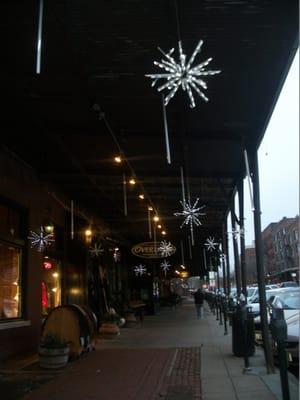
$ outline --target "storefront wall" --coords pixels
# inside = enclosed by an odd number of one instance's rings
[[[49,217],[49,210],[51,210],[51,218],[55,224],[63,226],[64,222],[64,210],[50,195],[47,187],[39,181],[34,171],[29,167],[12,155],[7,152],[0,151],[0,202],[4,201],[8,204],[18,207],[26,214],[27,223],[23,231],[23,252],[22,256],[23,260],[21,268],[21,295],[22,315],[18,318],[6,318],[2,316],[0,323],[0,360],[14,353],[34,351],[37,349],[42,320],[41,286],[42,276],[42,268],[43,256],[35,248],[31,248],[26,239],[30,230],[37,231],[45,219]],[[12,236],[11,241],[15,240]]]

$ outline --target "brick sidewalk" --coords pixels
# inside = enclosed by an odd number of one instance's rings
[[[170,368],[164,379],[158,395],[155,399],[174,400],[201,400],[201,347],[194,347],[192,348],[180,348],[176,349]]]

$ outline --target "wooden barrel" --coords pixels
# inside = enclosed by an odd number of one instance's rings
[[[84,351],[89,351],[94,348],[95,332],[94,326],[87,312],[81,306],[73,304],[71,305],[58,306],[52,310],[45,320],[42,329],[42,337],[48,333],[56,334],[59,338],[68,342],[70,349],[70,358],[79,357]]]

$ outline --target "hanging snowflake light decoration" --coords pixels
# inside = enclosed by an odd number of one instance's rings
[[[168,268],[172,265],[166,260],[164,260],[160,265],[160,266],[163,270],[165,274],[166,277],[167,271],[170,269]]]
[[[157,249],[160,254],[164,257],[168,257],[169,256],[173,253],[174,249],[172,244],[171,243],[166,241],[162,241]]]
[[[113,257],[115,262],[117,262],[121,261],[121,254],[118,248],[117,248],[113,250],[115,251],[114,252]]]
[[[213,58],[209,58],[196,66],[192,67],[194,61],[197,54],[200,53],[203,42],[203,40],[200,40],[191,57],[187,62],[186,56],[183,52],[181,40],[178,42],[179,56],[179,60],[177,63],[171,55],[174,53],[175,49],[173,48],[167,53],[166,53],[158,47],[158,49],[167,60],[162,59],[161,62],[154,61],[154,64],[160,68],[165,70],[165,73],[157,74],[148,74],[144,76],[153,78],[152,87],[156,84],[159,79],[165,79],[166,81],[164,84],[158,87],[158,91],[169,90],[168,94],[165,98],[165,107],[176,93],[179,87],[181,86],[183,91],[187,92],[190,102],[190,107],[195,108],[195,102],[192,89],[206,102],[209,100],[202,91],[203,89],[207,89],[207,84],[200,78],[203,76],[214,75],[220,73],[220,70],[205,70],[205,68]]]
[[[240,237],[244,237],[245,233],[245,230],[243,229],[233,229],[233,230],[228,232],[229,236],[231,234],[234,239],[236,240]]]
[[[134,271],[137,277],[139,275],[141,276],[145,274],[146,274],[147,270],[145,266],[146,265],[139,264],[139,265],[134,267]]]
[[[37,251],[42,252],[46,247],[50,245],[55,241],[54,238],[54,234],[52,233],[46,234],[42,225],[39,232],[37,233],[33,231],[30,231],[30,235],[28,237],[31,243],[31,247],[33,247],[37,246]]]
[[[91,247],[89,249],[89,253],[90,253],[92,257],[98,257],[102,254],[104,253],[104,249],[101,243],[96,243]]]
[[[226,258],[226,255],[225,254],[221,252],[219,255],[219,259],[221,262],[225,262]]]
[[[215,242],[215,238],[214,237],[210,237],[206,239],[206,243],[203,245],[207,247],[207,250],[211,252],[215,250],[219,245],[219,243]]]
[[[182,216],[186,218],[184,220],[180,227],[181,228],[185,225],[189,225],[191,230],[192,235],[193,233],[193,225],[199,226],[202,225],[202,224],[198,217],[201,215],[206,215],[206,213],[203,213],[199,211],[205,207],[205,205],[198,207],[197,206],[199,199],[198,197],[193,205],[188,201],[180,201],[181,204],[183,208],[183,212],[175,212],[174,215],[177,216]]]

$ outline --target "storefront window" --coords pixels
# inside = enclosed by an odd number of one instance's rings
[[[60,264],[57,260],[50,258],[46,256],[43,260],[42,271],[42,284],[41,282],[42,290],[42,300],[41,298],[42,306],[42,314],[46,315],[55,307],[61,305],[61,271]]]
[[[6,244],[5,242],[0,242],[0,320],[5,320],[13,318],[21,318],[21,282],[20,278],[21,272],[21,259],[22,251],[21,249],[10,244]]]

